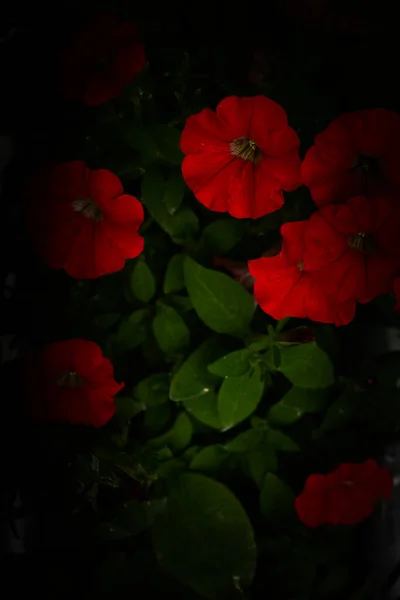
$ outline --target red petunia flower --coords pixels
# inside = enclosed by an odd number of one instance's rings
[[[94,278],[121,270],[125,264],[125,259],[136,257],[143,251],[144,239],[138,235],[138,229],[143,221],[144,213],[142,205],[136,198],[124,194],[122,184],[118,177],[105,169],[91,170],[81,161],[75,161],[55,166],[47,166],[34,176],[26,189],[27,217],[28,230],[37,251],[52,268],[59,269],[64,268],[69,275],[76,278]]]
[[[256,299],[262,310],[277,320],[287,317],[309,318],[314,321],[339,325],[346,325],[353,319],[355,310],[355,301],[338,302],[336,298],[325,290],[336,277],[335,268],[331,265],[327,268],[321,268],[317,270],[309,270],[304,262],[305,236],[308,225],[307,221],[285,223],[280,230],[283,239],[282,250],[277,256],[249,261],[248,265],[251,274],[255,280],[254,293]]]
[[[282,190],[290,191],[295,189],[301,184],[298,136],[294,130],[288,126],[287,116],[283,108],[273,101],[263,96],[244,98],[233,96],[223,99],[215,111],[205,109],[187,119],[181,138],[181,149],[186,156],[182,165],[183,178],[200,203],[215,212],[228,212],[236,218],[251,218],[255,219],[280,208],[284,203]]]
[[[308,269],[317,269],[331,264],[336,276],[332,279],[331,291],[339,301],[345,301],[352,298],[364,303],[380,295],[390,292],[393,288],[394,277],[400,266],[400,246],[399,242],[400,220],[400,208],[397,202],[387,198],[369,198],[358,196],[341,205],[330,205],[322,208],[310,217],[305,236],[305,249],[303,259]]]
[[[326,130],[316,136],[314,145],[307,153],[301,168],[303,181],[310,190],[313,199],[318,206],[345,201],[354,196],[361,194],[370,194],[382,195],[400,188],[400,173],[398,167],[400,160],[400,116],[393,111],[382,109],[375,109],[345,114],[330,123]]]
[[[114,379],[114,370],[110,360],[103,356],[101,349],[97,344],[81,339],[72,339],[51,344],[27,361],[25,382],[26,394],[30,414],[35,421],[43,422],[64,421],[75,424],[92,425],[96,427],[101,427],[111,419],[115,412],[114,396],[123,388],[123,384],[118,384]]]
[[[323,524],[342,525],[355,525],[372,514],[377,500],[390,498],[393,486],[392,476],[388,468],[378,466],[375,460],[368,460],[362,464],[352,463],[343,464],[326,476],[314,474],[307,478],[303,492],[295,499],[295,509],[300,520],[308,527],[316,527]]]
[[[68,99],[81,101],[90,106],[99,105],[121,94],[126,84],[130,82],[136,74],[143,70],[146,62],[143,45],[138,42],[138,35],[135,23],[128,21],[121,21],[117,17],[109,15],[101,15],[85,29],[81,30],[64,53],[61,60],[61,90]]]

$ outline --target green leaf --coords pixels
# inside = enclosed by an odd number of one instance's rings
[[[257,365],[253,370],[239,377],[231,377],[224,380],[219,391],[218,398],[218,407],[219,413],[224,430],[231,428],[251,415],[257,407],[262,397],[264,389],[264,384],[261,378],[261,369]]]
[[[188,293],[194,307],[200,319],[209,327],[219,333],[225,333],[233,335],[240,335],[247,331],[254,312],[254,302],[252,296],[238,283],[226,275],[203,267],[187,256],[184,263],[184,278]]]
[[[158,406],[169,401],[169,375],[166,373],[161,373],[159,374],[155,374],[148,377],[140,382],[134,387],[133,396],[146,408]]]
[[[215,429],[222,429],[222,426],[218,411],[218,401],[216,393],[211,388],[208,392],[194,398],[183,401],[183,405],[189,414],[190,414],[199,421]]]
[[[211,255],[226,254],[239,242],[244,232],[244,222],[238,219],[224,218],[213,222],[204,228],[201,240],[204,246]]]
[[[123,319],[120,323],[116,334],[113,339],[117,342],[116,343],[126,350],[132,349],[138,346],[145,340],[146,336],[149,319],[151,312],[147,309],[140,309],[135,311],[127,318]]]
[[[275,450],[271,447],[264,447],[263,449],[252,452],[244,456],[244,464],[243,464],[245,473],[255,482],[258,487],[261,487],[263,482],[264,476],[267,471],[273,471],[277,470],[277,459]]]
[[[235,438],[229,442],[224,446],[227,451],[235,453],[239,453],[248,452],[254,450],[263,440],[265,436],[265,431],[258,429],[250,429],[246,431],[241,433]]]
[[[207,446],[200,451],[196,455],[192,460],[190,464],[190,469],[194,470],[203,471],[214,471],[218,469],[221,465],[229,456],[228,452],[219,444],[214,444],[216,445]]]
[[[144,410],[142,403],[132,397],[128,396],[118,396],[115,398],[116,412],[114,417],[120,425],[126,424],[135,416]]]
[[[270,428],[268,428],[267,433],[267,439],[270,445],[271,445],[277,450],[288,452],[297,452],[301,449],[299,447],[290,437],[278,430]]]
[[[299,387],[293,386],[283,397],[283,398],[269,409],[267,416],[267,420],[271,423],[277,425],[288,425],[293,423],[300,419],[305,413],[317,413],[325,409],[326,403],[326,394],[325,390],[304,389]]]
[[[132,272],[130,282],[130,288],[135,297],[144,303],[149,302],[154,296],[156,289],[156,284],[155,279],[148,265],[142,260],[137,260]]]
[[[220,483],[207,478],[199,474],[185,474],[180,476],[169,496],[166,511],[158,516],[153,527],[153,543],[156,556],[162,568],[181,582],[187,585],[200,595],[213,600],[217,600],[234,592],[236,587],[247,588],[251,583],[255,573],[257,554],[252,526],[242,506],[230,490]]]
[[[183,179],[180,171],[172,170],[166,183],[164,196],[163,201],[168,213],[171,215],[174,215],[180,206],[182,202],[185,193],[186,185]]]
[[[148,446],[152,448],[160,448],[167,447],[174,453],[179,452],[188,446],[191,442],[193,431],[192,423],[186,413],[182,412],[178,416],[171,429],[157,438],[154,438],[148,441]]]
[[[207,370],[207,365],[221,355],[225,350],[215,338],[211,338],[199,346],[189,357],[174,376],[171,383],[170,392],[170,400],[177,401],[187,400],[201,396],[208,393],[216,385],[220,384],[220,378],[213,375]]]
[[[95,316],[93,320],[94,327],[104,330],[110,329],[114,325],[119,321],[120,317],[120,313],[107,313]]]
[[[121,126],[121,137],[130,147],[139,152],[142,156],[143,162],[147,164],[153,162],[165,162],[168,164],[177,165],[181,163],[183,156],[179,146],[180,135],[179,131],[167,125],[152,125],[146,126],[137,120],[135,121],[124,121]]]
[[[165,403],[160,405],[152,407],[147,409],[144,416],[144,426],[145,430],[148,435],[156,435],[162,431],[168,422],[170,418],[171,414],[171,408],[169,403]]]
[[[334,383],[334,375],[333,366],[328,356],[319,348],[315,342],[311,342],[306,344],[290,345],[278,344],[281,355],[281,364],[277,370],[287,377],[292,384],[299,387],[315,389],[328,387]]]
[[[157,312],[152,325],[154,335],[161,349],[169,356],[173,356],[189,346],[190,340],[190,333],[188,328],[181,316],[171,307],[159,302],[157,306]]]
[[[262,514],[269,520],[282,519],[286,518],[293,513],[294,501],[294,495],[292,489],[276,475],[272,473],[267,473],[264,478],[260,496],[260,505]]]
[[[184,156],[180,148],[180,132],[176,129],[167,125],[153,125],[149,127],[150,133],[157,146],[159,153],[166,162],[173,165],[180,165]]]
[[[250,360],[249,362],[250,352],[248,349],[237,350],[222,357],[208,366],[208,370],[212,373],[224,377],[236,377],[244,374],[250,369]]]
[[[183,263],[185,258],[185,254],[175,254],[170,260],[168,264],[165,276],[163,292],[166,294],[168,294],[181,291],[185,286],[183,271]]]

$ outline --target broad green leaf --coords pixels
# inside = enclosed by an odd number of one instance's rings
[[[135,311],[127,318],[120,321],[117,332],[113,338],[123,349],[127,350],[132,349],[140,345],[146,339],[147,327],[149,322],[150,312],[148,309],[140,309]]]
[[[192,437],[193,431],[192,423],[186,413],[183,412],[179,414],[170,430],[158,437],[148,441],[148,446],[152,448],[160,448],[167,447],[174,453],[179,452],[189,445]]]
[[[161,373],[152,375],[139,382],[134,388],[133,395],[145,408],[153,407],[168,402],[169,398],[169,375],[166,373]]]
[[[156,284],[155,279],[149,267],[144,261],[139,259],[134,266],[130,280],[130,288],[135,297],[144,303],[149,302],[154,296],[156,289]]]
[[[171,307],[159,302],[157,306],[157,312],[152,324],[153,332],[160,347],[168,356],[173,356],[187,347],[190,342],[190,333],[188,328],[181,316]]]
[[[213,600],[228,597],[238,588],[245,589],[251,584],[255,573],[257,554],[252,526],[242,506],[230,490],[220,483],[198,474],[182,474],[169,494],[166,511],[157,516],[153,529],[153,542],[155,554],[162,568],[177,579],[190,587],[200,595]]]
[[[179,165],[182,161],[184,156],[180,148],[180,132],[176,129],[167,125],[153,125],[148,128],[156,144],[163,159],[168,163],[174,165]]]
[[[247,331],[254,312],[254,302],[252,296],[238,283],[226,275],[203,267],[187,256],[184,263],[184,276],[186,287],[194,308],[200,318],[205,324],[216,332],[234,335],[240,335]]]
[[[230,218],[223,218],[215,221],[204,228],[201,240],[209,253],[213,255],[226,254],[238,243],[243,235],[244,229],[244,224],[241,220]]]
[[[161,162],[165,162],[173,165],[177,165],[181,163],[183,156],[179,146],[180,135],[179,131],[167,125],[152,125],[146,126],[137,120],[135,121],[124,121],[121,126],[121,138],[132,148],[140,152],[144,163]]]
[[[311,342],[306,344],[290,345],[278,344],[281,356],[281,364],[277,370],[287,377],[292,384],[299,387],[315,389],[328,387],[334,383],[334,373],[332,363],[327,355],[319,348],[315,342]]]
[[[282,425],[288,425],[293,423],[300,419],[305,413],[317,413],[323,410],[326,405],[326,394],[325,390],[304,389],[299,387],[293,386],[283,397],[280,401],[273,405],[269,410],[267,415],[267,419],[271,424]]]
[[[168,264],[165,276],[163,289],[165,294],[175,293],[181,291],[185,286],[183,271],[183,263],[185,258],[185,254],[175,254],[170,260]]]
[[[214,471],[218,469],[224,461],[228,458],[229,454],[220,444],[214,444],[216,445],[207,446],[203,448],[200,452],[198,452],[191,462],[190,465],[190,469],[194,470],[203,471]]]
[[[244,374],[250,369],[250,360],[249,362],[250,352],[248,349],[237,350],[222,357],[208,366],[208,370],[212,373],[224,377],[236,377]]]
[[[166,183],[165,192],[163,200],[165,206],[167,210],[170,215],[174,215],[180,206],[182,202],[185,193],[186,185],[182,177],[180,170],[172,170]]]
[[[221,379],[211,374],[207,368],[208,364],[223,354],[225,350],[215,338],[211,338],[199,346],[189,357],[174,376],[171,383],[170,392],[170,399],[174,401],[179,401],[193,399],[207,393],[220,383]]]
[[[249,452],[253,450],[260,445],[263,440],[265,436],[265,431],[258,429],[250,429],[246,431],[241,433],[235,438],[229,442],[224,446],[226,450],[230,452],[237,453]]]
[[[261,378],[261,371],[258,365],[253,370],[239,377],[229,377],[224,380],[219,391],[218,398],[218,410],[224,430],[231,428],[251,415],[257,407],[262,397],[264,389],[264,384]]]
[[[199,421],[215,429],[222,429],[222,426],[218,411],[218,400],[217,395],[211,388],[209,391],[199,396],[183,401],[183,405],[189,414],[190,414]]]
[[[260,505],[262,514],[268,519],[273,519],[271,520],[286,518],[293,513],[294,501],[294,495],[292,489],[276,475],[272,473],[267,473],[264,478],[263,484],[260,495]]]
[[[297,452],[301,449],[299,447],[290,437],[278,430],[270,428],[268,428],[267,433],[267,439],[270,445],[274,447],[277,450],[288,452]]]

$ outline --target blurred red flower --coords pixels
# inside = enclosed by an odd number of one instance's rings
[[[182,165],[183,177],[199,202],[211,210],[218,212],[228,212],[236,218],[251,218],[255,219],[280,208],[283,203],[283,190],[289,191],[295,189],[301,184],[298,136],[294,130],[288,126],[287,116],[283,108],[268,98],[260,95],[251,98],[227,97],[219,104],[215,112],[207,108],[187,119],[181,138],[181,149],[186,156]]]
[[[398,166],[400,159],[400,116],[393,111],[382,109],[374,109],[345,114],[331,122],[326,130],[316,136],[314,145],[308,151],[302,164],[302,176],[304,184],[309,188],[313,199],[319,206],[344,201],[359,194],[385,194],[400,189],[400,173]]]
[[[61,57],[60,72],[60,85],[62,93],[69,99],[81,101],[90,106],[99,105],[121,94],[126,84],[130,82],[135,75],[143,70],[146,62],[143,45],[139,43],[137,28],[134,22],[120,20],[115,16],[102,14],[84,29],[80,31]]]
[[[100,428],[111,419],[115,412],[114,396],[124,387],[114,380],[114,369],[109,359],[104,357],[99,346],[93,342],[80,339],[72,339],[67,341],[60,341],[47,346],[36,355],[27,360],[24,380],[29,411],[33,419],[40,422],[64,421],[75,424],[92,425]]]
[[[125,266],[125,259],[137,257],[143,249],[144,241],[138,233],[138,229],[143,221],[144,213],[141,203],[135,197],[124,194],[122,184],[118,177],[109,171],[104,169],[90,170],[83,161],[75,161],[53,166],[47,166],[33,176],[25,191],[27,210],[27,226],[36,250],[51,267],[57,269],[64,268],[69,275],[76,278],[94,278],[120,270]]]
[[[377,500],[390,498],[392,492],[393,482],[390,471],[385,467],[381,467],[373,460],[368,460],[362,464],[348,463],[340,465],[336,470],[325,476],[316,474],[310,475],[306,480],[304,490],[295,500],[295,509],[300,520],[308,527],[316,527],[323,524],[342,525],[355,525],[372,514]]]
[[[330,290],[332,279],[335,275],[334,270],[330,264],[328,268],[321,268],[315,271],[309,270],[304,262],[305,236],[308,225],[308,221],[285,223],[281,229],[282,241],[282,251],[276,256],[251,260],[248,264],[250,273],[255,280],[254,289],[255,298],[262,310],[277,320],[287,317],[309,318],[314,321],[339,325],[346,325],[353,319],[355,310],[355,301],[338,302],[334,295],[324,292],[328,285]]]
[[[311,216],[308,223],[305,236],[305,249],[303,257],[304,265],[309,269],[313,270],[332,265],[332,282],[326,289],[335,295],[339,303],[351,299],[364,303],[378,296],[392,291],[394,278],[400,267],[400,245],[399,241],[400,223],[400,204],[394,200],[387,198],[367,198],[363,196],[358,196],[349,200],[346,204],[325,206]]]

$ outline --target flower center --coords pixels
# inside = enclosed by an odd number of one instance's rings
[[[87,197],[83,198],[79,198],[73,201],[72,204],[74,210],[83,214],[83,216],[96,222],[100,221],[102,219],[103,215],[100,209],[96,205],[91,198]]]
[[[379,162],[377,158],[370,156],[361,154],[357,154],[350,169],[358,172],[363,179],[380,178],[380,173]]]
[[[78,373],[74,372],[66,372],[61,375],[57,381],[57,384],[62,387],[76,388],[80,387],[83,383],[83,379]]]
[[[301,272],[304,270],[304,264],[302,260],[300,260],[297,264],[297,266]]]
[[[370,254],[374,253],[376,246],[373,236],[364,232],[360,232],[360,233],[353,235],[348,238],[348,244],[350,248],[353,248],[365,254]]]
[[[246,137],[241,137],[243,138],[238,138],[231,142],[229,146],[230,152],[233,156],[244,159],[243,160],[252,162],[253,164],[257,164],[261,160],[262,154],[260,148],[256,145],[254,141]]]

